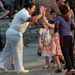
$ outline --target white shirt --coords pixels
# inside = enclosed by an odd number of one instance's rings
[[[18,12],[15,16],[8,30],[9,35],[12,30],[12,33],[10,34],[18,34],[22,35],[28,26],[29,24],[30,23],[25,21],[30,17],[31,17],[28,12],[24,7],[23,9]],[[23,25],[23,23],[24,23],[24,24]]]

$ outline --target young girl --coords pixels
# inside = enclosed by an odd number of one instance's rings
[[[59,58],[61,58],[64,62],[65,64],[64,58],[61,51],[59,40],[59,34],[57,32],[55,35],[54,30],[54,28],[49,30],[53,33],[51,33],[52,41],[50,50],[52,54],[53,54],[55,59],[56,59],[56,61],[58,68],[55,72],[57,73],[62,72],[60,63]],[[50,18],[50,24],[46,19],[44,14],[44,20],[47,26],[51,28],[51,25],[52,23],[55,28],[54,24],[56,15],[56,14],[54,10],[53,9],[50,13],[51,17],[50,15],[51,20]]]
[[[65,65],[65,61],[63,56],[62,53],[59,40],[60,40],[59,37],[58,31],[57,33],[54,33],[54,30],[51,31],[53,31],[52,42],[52,46],[51,51],[54,56],[55,59],[57,64],[58,68],[55,72],[57,73],[62,72],[60,61],[59,59],[61,59],[64,63]],[[55,23],[56,15],[57,15],[55,11],[55,10],[52,9],[50,12],[50,23],[53,24]],[[55,62],[54,65],[55,67]]]
[[[46,64],[47,65],[43,67],[44,69],[49,68],[49,58],[51,55],[50,56],[51,50],[50,52],[51,43],[51,39],[52,39],[50,30],[49,29],[49,28],[44,21],[43,19],[43,28],[40,29],[39,34],[40,32],[39,41],[39,45],[42,50],[42,56],[46,57],[45,58]],[[52,27],[54,26],[50,25],[51,28],[54,28]]]

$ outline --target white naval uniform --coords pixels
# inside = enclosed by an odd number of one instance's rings
[[[7,62],[9,58],[12,52],[13,52],[15,65],[15,70],[16,72],[24,70],[23,63],[23,42],[22,35],[28,26],[29,24],[30,23],[25,21],[30,17],[31,17],[28,12],[24,7],[23,9],[18,12],[15,16],[11,24],[6,33],[6,44],[4,48],[0,58],[0,63],[3,65],[1,66],[0,67],[3,67],[4,68],[5,63],[6,65],[6,60]]]

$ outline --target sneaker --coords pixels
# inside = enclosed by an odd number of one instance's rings
[[[65,75],[75,75],[75,70],[73,69],[69,71],[67,71]]]
[[[62,71],[62,69],[58,69],[54,71],[56,72],[54,73],[61,73]]]
[[[9,71],[6,69],[6,67],[5,69],[3,64],[0,60],[0,73],[5,73]]]
[[[17,72],[19,74],[24,73],[28,73],[30,71],[28,70],[25,70]]]
[[[11,67],[14,71],[15,67],[14,69],[14,64],[11,64]]]
[[[0,61],[0,68],[4,68],[4,64]]]
[[[0,68],[0,72],[1,74],[4,73],[8,73],[9,71],[5,68]]]
[[[46,69],[51,67],[48,65],[44,66],[43,69]]]

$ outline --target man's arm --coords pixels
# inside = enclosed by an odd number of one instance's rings
[[[44,8],[39,15],[38,15],[31,17],[28,18],[27,21],[37,23],[40,18],[44,16],[46,9],[47,8]]]
[[[8,15],[9,14],[9,10],[6,10],[3,5],[1,1],[0,2],[0,7],[2,8],[3,12],[4,12],[2,16],[0,16],[0,20],[1,19]]]
[[[26,20],[29,22],[32,22],[37,23],[37,22],[43,15],[43,13],[32,17],[30,17]]]

